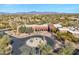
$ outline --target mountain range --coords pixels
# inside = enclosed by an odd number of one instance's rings
[[[4,12],[0,12],[0,14],[79,14],[79,13],[69,13],[57,12],[40,12],[32,11],[30,12],[18,12],[12,13]]]

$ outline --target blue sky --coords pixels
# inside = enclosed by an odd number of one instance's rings
[[[79,4],[0,4],[0,12],[7,12],[11,13],[20,12],[28,12],[32,11],[43,12],[59,12],[72,13],[79,13]]]

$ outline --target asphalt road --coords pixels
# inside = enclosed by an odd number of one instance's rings
[[[29,55],[31,50],[34,50],[33,51],[34,55],[35,54],[35,50],[33,49],[30,48],[32,47],[28,47],[26,44],[26,42],[29,38],[34,37],[41,37],[42,39],[42,36],[32,36],[27,38],[21,39],[19,39],[11,37],[13,41],[14,41],[12,45],[13,49],[12,55]],[[53,47],[54,45],[54,39],[48,38],[50,37],[46,37],[44,38],[48,41],[46,42]]]

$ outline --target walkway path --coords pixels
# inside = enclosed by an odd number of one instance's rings
[[[35,32],[33,33],[28,34],[24,33],[19,35],[16,35],[14,32],[10,31],[5,31],[6,34],[12,36],[12,37],[21,38],[19,39],[25,38],[30,36],[39,35],[44,36],[51,37],[51,33],[50,33],[46,31]]]

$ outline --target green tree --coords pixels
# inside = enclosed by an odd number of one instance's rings
[[[39,47],[42,55],[49,55],[53,54],[53,50],[51,46],[47,45],[44,45],[42,43]]]
[[[52,28],[52,32],[56,33],[57,31],[57,29],[56,28]]]
[[[5,35],[0,39],[0,54],[7,54],[11,52],[12,50],[10,44],[10,40],[9,36]]]
[[[25,26],[21,26],[19,29],[20,34],[21,33],[25,33],[26,31],[26,27]]]
[[[57,32],[56,34],[58,35],[56,36],[58,40],[65,40],[63,41],[68,40],[72,42],[76,42],[79,41],[79,39],[74,37],[71,33],[67,32],[68,33],[63,32],[65,33],[61,32]]]
[[[29,33],[33,32],[33,31],[32,27],[28,27],[22,26],[19,28],[19,32],[22,33]]]
[[[72,55],[75,49],[72,45],[73,44],[69,43],[63,47],[62,46],[58,53],[60,55]]]

